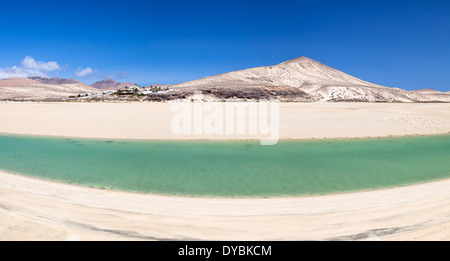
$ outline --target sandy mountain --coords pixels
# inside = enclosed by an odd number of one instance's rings
[[[442,95],[442,92],[432,89],[428,88],[423,88],[425,89],[413,90],[413,92],[422,93],[441,93]]]
[[[99,81],[92,84],[91,86],[97,89],[104,90],[115,90],[124,89],[127,87],[141,87],[135,83],[122,83],[109,79],[104,79],[106,80]]]
[[[40,82],[36,81],[35,80],[21,77],[10,77],[12,78],[0,79],[0,87],[26,87],[40,84]]]
[[[0,80],[0,99],[16,99],[33,100],[54,99],[67,98],[70,96],[86,93],[96,93],[98,90],[78,81],[61,79],[61,78],[54,80],[47,78],[49,82],[67,82],[62,84],[51,83],[44,83],[40,81],[48,81],[42,77],[33,77],[34,79],[19,77],[8,78]]]
[[[82,83],[82,82],[72,79],[65,79],[58,77],[51,78],[40,76],[36,76],[34,77],[29,77],[27,78],[32,79],[40,82],[46,84],[53,84],[57,85],[64,84],[75,84]]]
[[[250,93],[254,99],[258,94],[265,98],[273,98],[283,100],[312,101],[350,101],[383,102],[450,101],[450,95],[431,95],[427,93],[406,91],[398,88],[391,88],[371,83],[357,78],[306,57],[300,57],[276,65],[253,68],[226,73],[184,83],[172,85],[173,90],[199,90],[206,94],[220,95],[224,93],[229,96],[239,97],[239,92]]]
[[[58,77],[51,78],[40,76],[37,76],[33,77],[29,77],[27,78],[35,80],[44,84],[57,85],[77,85],[77,86],[86,88],[92,90],[92,87],[80,81],[73,79],[66,79]]]

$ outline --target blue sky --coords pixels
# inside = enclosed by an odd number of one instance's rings
[[[66,78],[74,78],[90,84],[104,78],[133,82],[143,85],[158,83],[166,84],[182,82],[235,70],[275,64],[301,56],[305,56],[370,82],[410,90],[424,88],[432,88],[443,91],[450,91],[450,0],[422,1],[351,1],[284,1],[142,1],[133,0],[121,1],[91,1],[1,0],[0,5],[0,78],[14,74],[27,75],[35,73]]]

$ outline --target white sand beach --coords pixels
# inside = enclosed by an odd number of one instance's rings
[[[258,135],[243,135],[193,134],[186,134],[176,135],[171,128],[172,119],[180,112],[172,110],[173,103],[23,103],[2,102],[0,106],[0,133],[43,135],[96,138],[143,139],[260,139]],[[441,134],[450,132],[450,103],[279,103],[279,139],[305,139],[377,137],[415,135]],[[212,103],[221,106],[226,103]]]
[[[307,197],[239,199],[174,197],[131,193],[93,189],[29,178],[0,171],[0,240],[239,240],[450,240],[450,179],[405,187],[335,195]],[[230,139],[219,135],[176,135],[171,130],[170,123],[176,113],[171,110],[171,103],[0,103],[0,133],[80,137],[138,139]],[[385,104],[371,103],[284,103],[280,105],[280,139],[354,138],[437,134],[450,133],[450,104],[440,103]],[[235,136],[230,138],[256,138]]]

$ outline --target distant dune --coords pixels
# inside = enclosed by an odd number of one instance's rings
[[[440,101],[450,102],[450,95],[439,92],[406,91],[398,88],[391,88],[368,82],[357,78],[306,57],[301,57],[275,65],[253,68],[231,72],[183,83],[172,85],[175,90],[182,90],[199,91],[217,96],[223,95],[239,97],[240,92],[252,93],[256,98],[259,94],[264,98],[277,98],[281,100],[316,101],[352,101],[375,102],[423,102]]]

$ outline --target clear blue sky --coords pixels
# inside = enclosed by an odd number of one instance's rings
[[[78,79],[88,83],[108,77],[121,81],[129,81],[144,85],[155,83],[177,83],[240,69],[275,64],[301,56],[305,56],[362,79],[379,84],[406,89],[432,88],[443,91],[450,91],[450,0],[408,1],[353,0],[339,1],[236,1],[232,0],[220,1],[90,1],[2,0],[0,6],[0,71],[5,75],[25,67],[42,71],[47,62],[52,61],[58,63],[58,70],[47,69],[46,75]],[[26,66],[23,60],[28,56],[36,63]]]

